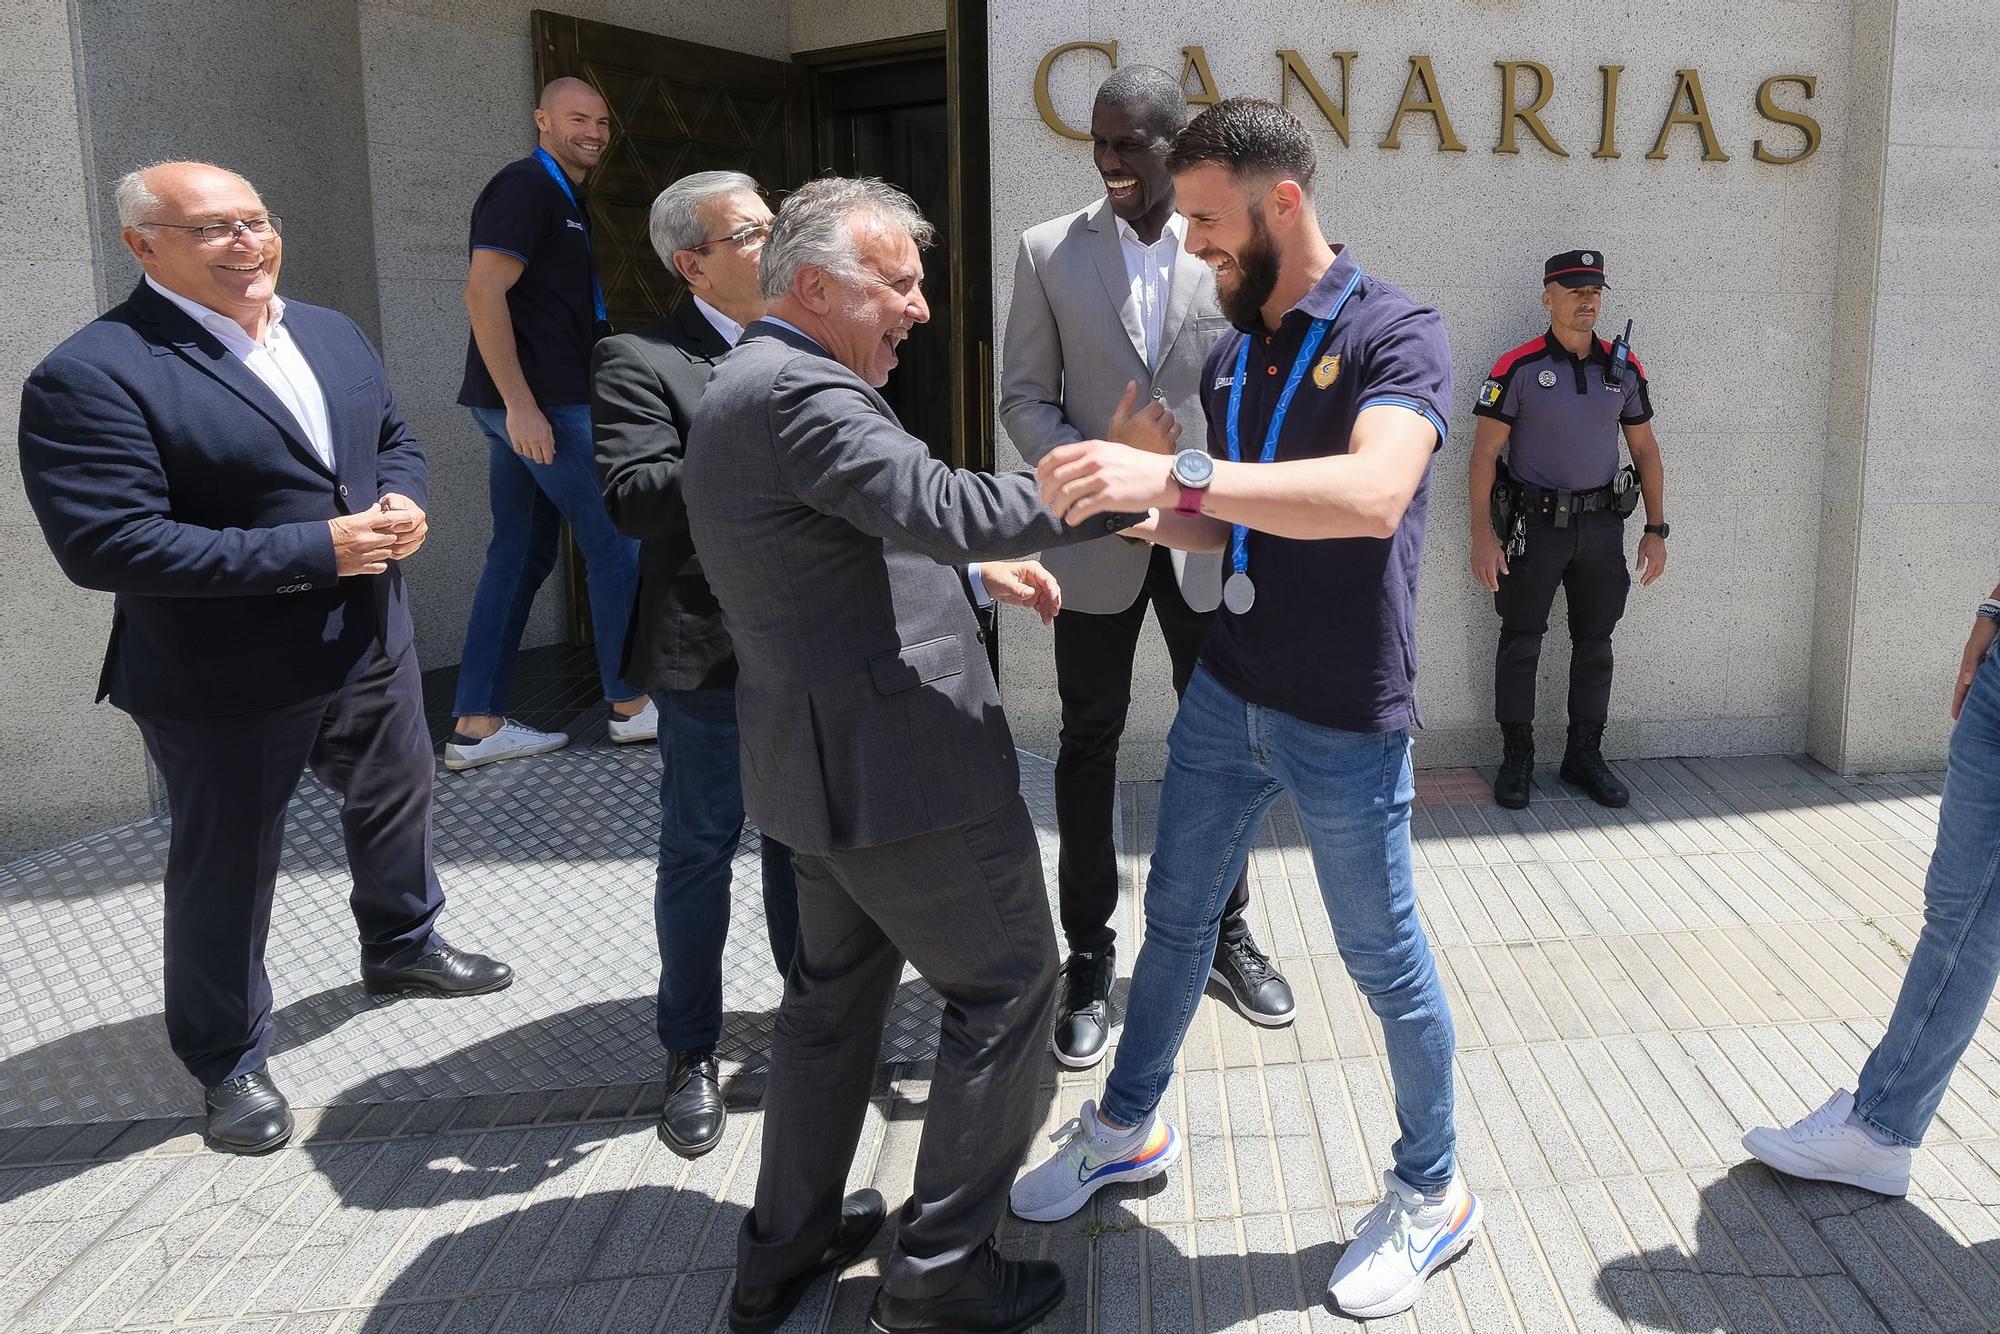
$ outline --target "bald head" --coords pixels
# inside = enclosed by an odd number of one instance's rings
[[[559,104],[567,99],[580,96],[602,102],[602,98],[592,86],[584,80],[573,76],[561,76],[550,81],[542,88],[537,104],[538,110],[553,111]]]
[[[534,115],[540,147],[554,157],[571,179],[579,181],[598,163],[607,147],[611,131],[609,108],[603,98],[587,81],[565,75],[549,82],[542,90]]]
[[[240,192],[261,204],[261,199],[253,185],[239,174],[205,162],[184,161],[160,163],[128,173],[120,180],[116,189],[116,207],[121,228],[133,227],[142,223],[185,214],[191,200],[198,200],[215,190]]]

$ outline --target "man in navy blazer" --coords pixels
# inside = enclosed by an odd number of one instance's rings
[[[263,960],[287,804],[307,765],[340,794],[364,984],[371,993],[474,994],[510,984],[508,966],[447,945],[435,928],[444,898],[430,860],[431,753],[404,585],[397,564],[425,540],[425,466],[367,336],[344,314],[275,296],[282,251],[279,222],[242,177],[203,163],[166,163],[126,176],[117,191],[122,237],[146,274],[131,296],[60,345],[28,377],[20,414],[20,455],[27,494],[60,567],[77,585],[116,593],[113,626],[97,694],[133,716],[165,781],[173,823],[165,882],[165,1021],[174,1052],[206,1089],[206,1141],[217,1150],[249,1154],[279,1147],[292,1133],[290,1109],[266,1073],[273,999]]]

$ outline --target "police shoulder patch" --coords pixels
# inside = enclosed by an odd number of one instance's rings
[[[1491,407],[1497,405],[1501,398],[1503,391],[1503,386],[1498,380],[1489,378],[1484,383],[1479,393],[1479,403],[1483,406]]]

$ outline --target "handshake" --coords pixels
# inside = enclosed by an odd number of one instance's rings
[[[1094,514],[1145,511],[1172,506],[1178,493],[1169,468],[1183,428],[1158,397],[1138,408],[1139,386],[1130,380],[1111,418],[1103,440],[1085,440],[1058,446],[1043,457],[1036,469],[1041,498],[1058,518],[1075,527]],[[1127,532],[1129,536],[1149,537],[1143,525]]]

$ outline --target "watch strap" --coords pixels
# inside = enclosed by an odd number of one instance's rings
[[[1202,514],[1206,490],[1181,484],[1176,510],[1179,514],[1190,517],[1196,517]]]

